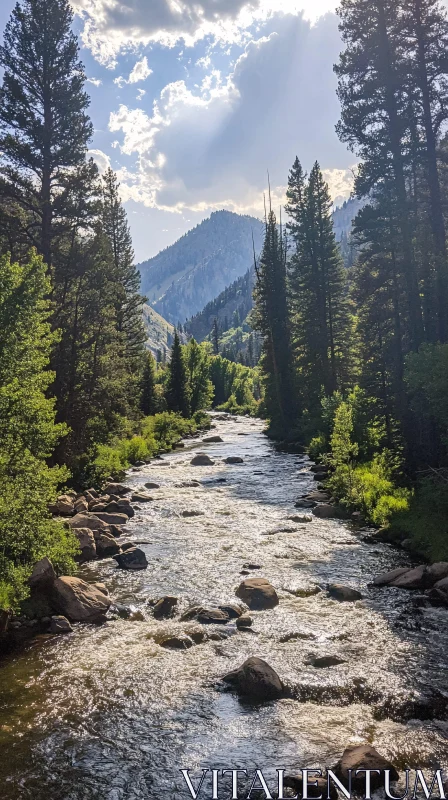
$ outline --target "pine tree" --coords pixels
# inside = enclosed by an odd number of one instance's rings
[[[362,160],[356,182],[358,197],[367,196],[382,180],[388,180],[394,191],[397,214],[398,233],[401,240],[398,256],[402,261],[407,293],[409,334],[413,349],[417,349],[424,338],[418,276],[413,250],[410,209],[406,183],[412,148],[411,130],[414,126],[415,109],[414,104],[406,91],[406,60],[403,53],[405,34],[403,15],[398,12],[396,0],[342,0],[338,13],[341,19],[340,28],[345,48],[335,69],[338,79],[338,94],[341,104],[341,120],[337,128],[339,136]]]
[[[187,374],[184,356],[182,348],[177,330],[175,330],[174,338],[168,370],[168,381],[166,391],[166,401],[169,410],[179,413],[184,417],[188,418],[191,412]]]
[[[413,96],[418,128],[419,147],[418,156],[426,181],[429,193],[429,213],[425,214],[429,221],[433,239],[431,246],[435,256],[435,269],[437,289],[435,300],[437,309],[438,339],[443,342],[448,340],[448,264],[445,223],[443,212],[437,153],[438,137],[448,118],[448,92],[447,69],[448,35],[448,18],[437,0],[402,0],[406,48],[407,86],[409,94]]]
[[[335,238],[331,216],[331,200],[319,166],[315,163],[307,183],[297,157],[289,176],[287,211],[291,218],[289,228],[295,248],[289,268],[295,340],[304,398],[308,408],[317,407],[322,385],[327,396],[349,383],[351,329],[347,295],[347,279],[340,252]]]
[[[103,176],[103,194],[102,227],[111,247],[114,267],[113,276],[116,282],[116,297],[115,301],[117,328],[122,338],[124,357],[128,360],[130,377],[137,375],[142,366],[145,352],[144,347],[146,339],[142,316],[142,305],[147,299],[140,294],[140,274],[134,264],[134,255],[131,235],[125,211],[121,203],[118,192],[119,186],[115,173],[109,168]]]
[[[279,234],[274,212],[270,211],[267,221],[265,239],[259,264],[257,268],[257,278],[254,293],[255,307],[252,318],[254,328],[263,335],[263,351],[261,362],[265,384],[265,404],[271,431],[276,435],[284,436],[289,434],[297,423],[298,413],[298,401],[294,377],[294,370],[290,334],[290,324],[287,302],[286,279],[286,250],[284,240]]]
[[[214,319],[212,331],[211,336],[212,340],[213,352],[215,355],[219,355],[219,334],[218,321],[216,317]]]
[[[62,222],[70,212],[72,190],[82,172],[85,181],[97,174],[94,165],[85,163],[87,144],[92,134],[92,125],[86,113],[89,101],[83,87],[85,79],[83,65],[79,62],[77,40],[71,29],[73,14],[67,0],[24,0],[21,6],[18,2],[5,29],[4,43],[0,50],[0,67],[4,68],[3,82],[0,91],[0,150],[2,154],[0,194],[3,207],[20,224],[30,243],[35,245],[47,263],[51,263],[53,239]]]
[[[151,352],[146,352],[145,364],[142,376],[142,383],[140,405],[142,413],[146,416],[150,416],[156,414],[156,396],[155,392],[156,374],[156,367],[154,358]]]

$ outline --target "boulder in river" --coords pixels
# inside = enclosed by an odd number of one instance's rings
[[[311,492],[307,495],[305,499],[317,502],[327,503],[330,499],[330,495],[328,492],[315,490]]]
[[[448,606],[448,577],[442,579],[435,584],[431,589],[428,594],[430,601],[438,605]]]
[[[114,556],[120,552],[120,546],[112,535],[106,531],[98,532],[95,538],[97,556],[101,559]]]
[[[242,615],[236,619],[236,626],[238,629],[242,629],[249,628],[252,626],[252,618],[248,615]]]
[[[311,515],[292,515],[288,517],[288,520],[298,523],[304,524],[305,523],[309,523],[313,521]]]
[[[199,623],[204,624],[225,624],[229,622],[229,615],[224,611],[218,608],[203,608],[197,613],[196,617]]]
[[[153,482],[148,482],[144,484],[147,489],[156,489],[160,488],[160,484]]]
[[[362,595],[359,591],[341,584],[334,583],[328,586],[328,592],[331,598],[336,600],[340,602],[353,602],[362,599]]]
[[[323,519],[338,518],[338,512],[335,506],[328,504],[321,504],[316,506],[313,510],[313,515],[318,518]]]
[[[227,614],[229,619],[235,619],[240,617],[243,613],[243,608],[235,604],[228,604],[224,605],[220,605],[218,609]]]
[[[357,770],[380,770],[381,775],[371,771],[370,775],[372,791],[384,786],[384,777],[382,773],[386,770],[390,770],[390,779],[396,782],[399,778],[398,773],[394,766],[385,758],[379,754],[373,746],[369,744],[364,744],[360,745],[353,745],[346,748],[341,758],[334,768],[334,772],[347,788],[351,769],[351,782],[352,790],[361,791],[365,790],[365,772],[361,772],[360,776],[355,774]]]
[[[234,464],[239,464],[244,463],[244,459],[238,456],[230,456],[224,459],[224,463],[231,465]]]
[[[110,524],[119,525],[123,525],[127,523],[128,519],[127,514],[122,513],[118,513],[97,512],[96,516],[107,525],[112,525]]]
[[[178,603],[178,598],[173,596],[164,596],[158,600],[154,606],[153,612],[156,619],[168,618],[174,615],[175,610]]]
[[[54,583],[56,576],[52,563],[47,557],[44,557],[34,565],[31,576],[28,581],[30,588],[44,591],[46,588],[51,588]]]
[[[64,616],[52,616],[50,623],[50,633],[55,634],[64,634],[73,632],[73,629],[68,619]]]
[[[97,553],[94,535],[92,531],[88,528],[74,528],[73,532],[78,540],[79,546],[81,551],[80,555],[75,558],[81,562],[85,562],[95,560],[97,556]]]
[[[283,684],[277,673],[267,662],[260,658],[256,657],[250,657],[237,669],[227,674],[223,677],[223,681],[230,684],[236,689],[239,694],[250,696],[258,700],[269,700],[278,698],[282,696],[284,689]]]
[[[198,481],[194,480],[190,480],[174,484],[175,488],[194,488],[202,486],[200,485],[202,484]]]
[[[250,609],[257,610],[271,609],[278,605],[279,601],[277,593],[275,589],[265,578],[256,577],[244,580],[239,586],[236,591],[236,596],[245,602]]]
[[[181,634],[177,635],[167,635],[162,638],[159,642],[160,646],[166,649],[183,650],[188,649],[192,647],[194,643],[192,639],[185,634]]]
[[[438,582],[448,577],[448,562],[436,562],[427,568],[427,576],[428,580],[434,585]]]
[[[61,614],[65,616],[72,622],[81,622],[92,621],[101,617],[106,613],[110,605],[110,599],[100,591],[93,585],[89,584],[78,578],[74,577],[64,576],[55,580],[52,589],[51,597],[53,607]]]
[[[397,588],[410,589],[422,589],[427,588],[428,584],[426,573],[426,565],[421,565],[413,569],[409,569],[390,582],[389,585]]]
[[[339,665],[347,662],[346,660],[334,655],[325,655],[323,656],[313,657],[310,662],[313,667],[321,669]]]
[[[121,569],[130,570],[142,570],[147,568],[148,564],[145,553],[139,548],[135,547],[124,552],[114,556],[114,558]]]
[[[218,435],[214,435],[206,437],[201,441],[204,443],[222,443],[223,441],[222,437]]]
[[[108,482],[103,488],[103,494],[111,494],[119,496],[122,496],[131,492],[130,487],[124,485],[124,484],[112,482]]]
[[[409,567],[407,566],[405,567],[399,567],[393,570],[383,573],[375,577],[373,584],[376,586],[386,586],[405,573],[409,571]]]
[[[209,466],[214,465],[215,462],[207,455],[204,453],[200,453],[195,455],[191,461],[190,464],[194,466]]]
[[[311,509],[315,507],[316,505],[316,501],[303,498],[300,498],[295,502],[294,507],[296,508]]]
[[[131,498],[133,502],[150,502],[154,500],[154,499],[151,495],[146,492],[134,492]]]

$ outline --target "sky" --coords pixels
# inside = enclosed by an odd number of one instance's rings
[[[214,211],[223,208],[261,217],[269,170],[274,209],[283,204],[288,172],[297,154],[307,170],[318,160],[329,183],[334,202],[339,203],[349,196],[355,158],[338,139],[335,132],[339,111],[333,67],[341,47],[334,0],[73,0],[74,27],[81,45],[80,57],[85,65],[94,135],[89,148],[101,171],[110,165],[118,173],[121,195],[129,217],[137,263],[154,255]],[[16,0],[0,0],[0,30],[4,28]]]

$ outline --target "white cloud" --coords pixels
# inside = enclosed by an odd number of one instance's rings
[[[259,39],[248,44],[228,77],[212,69],[193,91],[181,80],[164,87],[149,116],[143,109],[133,109],[123,105],[110,116],[109,129],[121,135],[120,146],[123,156],[137,156],[137,166],[121,178],[123,192],[128,190],[128,197],[160,209],[179,211],[190,209],[198,211],[224,207],[238,211],[261,212],[263,191],[266,183],[266,168],[270,171],[276,203],[281,204],[289,168],[297,154],[308,170],[317,158],[330,182],[333,195],[340,200],[349,194],[353,158],[338,141],[334,129],[339,113],[332,68],[340,48],[336,17],[330,15],[312,26],[298,15],[276,15],[266,24]]]
[[[243,42],[245,30],[256,21],[265,20],[274,12],[295,13],[302,10],[308,19],[315,20],[318,16],[335,9],[338,0],[150,0],[150,10],[148,8],[149,0],[72,0],[73,9],[85,20],[81,38],[85,46],[89,48],[96,59],[102,63],[112,67],[116,66],[116,57],[123,49],[132,49],[155,41],[170,47],[182,39],[188,47],[208,35],[225,42]]]
[[[88,156],[94,159],[99,171],[101,175],[111,166],[111,162],[109,156],[102,151],[98,149],[92,149],[88,151]]]
[[[144,89],[139,88],[137,91],[137,100],[140,100],[145,96],[146,92]]]
[[[102,81],[99,79],[91,78],[87,78],[87,83],[90,83],[96,87],[99,87],[101,84],[102,86]]]
[[[144,80],[152,74],[153,70],[149,68],[148,62],[146,57],[142,57],[141,61],[136,62],[127,80],[123,76],[119,76],[114,79],[114,83],[121,88],[126,84],[133,84]],[[144,90],[139,90],[145,94]]]
[[[151,75],[153,71],[149,67],[146,55],[141,60],[136,63],[129,76],[128,83],[131,84],[139,82],[144,80]]]

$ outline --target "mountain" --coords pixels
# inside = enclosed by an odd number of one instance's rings
[[[246,318],[253,306],[254,269],[252,265],[246,273],[235,281],[210,302],[199,312],[190,318],[185,325],[185,330],[198,341],[202,341],[209,336],[213,326],[214,319],[217,318],[223,346],[229,341],[233,346],[235,337],[238,341],[238,335],[232,332],[242,326],[243,340],[245,329],[250,330],[246,322]],[[356,199],[350,199],[333,212],[333,221],[336,238],[340,243],[345,264],[349,267],[353,261],[354,251],[350,243],[350,233],[353,220],[363,203]],[[222,335],[229,331],[228,336]]]
[[[143,320],[147,336],[147,347],[152,352],[156,359],[165,360],[164,355],[171,347],[174,336],[174,326],[161,316],[152,308],[148,304],[144,304],[143,309]]]
[[[252,233],[254,238],[256,253],[260,251],[263,239],[264,223],[253,217],[222,210],[216,212],[159,254],[138,266],[141,276],[143,293],[147,296],[150,306],[171,323],[182,322],[200,311],[234,281],[245,274],[253,260]]]
[[[192,317],[185,325],[185,330],[198,341],[202,341],[210,334],[215,317],[217,319],[220,332],[239,327],[246,318],[253,305],[252,295],[254,286],[254,270],[252,266],[244,275],[236,280],[222,292],[215,299],[208,303],[202,311]]]

